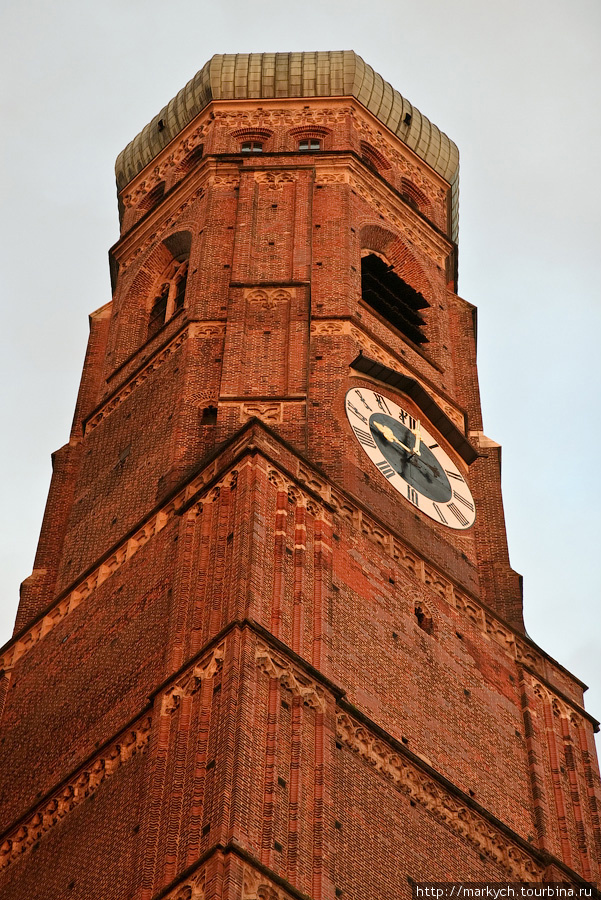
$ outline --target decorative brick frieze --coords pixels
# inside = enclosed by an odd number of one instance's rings
[[[278,403],[244,402],[239,405],[240,419],[241,422],[247,421],[251,418],[257,418],[269,424],[278,424],[282,422],[284,417],[284,403]]]
[[[14,828],[6,832],[0,840],[0,869],[4,869],[30,850],[38,840],[77,806],[97,791],[100,785],[136,754],[145,751],[150,739],[152,722],[150,716],[145,716],[66,780],[56,792],[42,802],[39,806]]]
[[[243,874],[243,881],[242,900],[288,900],[288,896],[263,874],[245,864]]]
[[[121,257],[122,251],[119,247],[115,254],[119,257],[120,274],[125,273],[137,259],[151,247],[156,246],[164,235],[180,220],[183,214],[191,205],[204,196],[206,189],[205,183],[190,194],[174,209],[167,215],[163,213],[158,221],[151,226],[153,230],[140,240],[136,240],[130,253],[126,253]],[[129,246],[129,240],[123,243],[123,247]]]
[[[320,185],[342,184],[349,182],[349,176],[348,172],[325,171],[320,168],[316,173],[315,180],[315,184]]]
[[[52,629],[78,607],[81,602],[89,597],[94,591],[168,524],[197,492],[215,476],[216,462],[212,463],[157,513],[147,520],[142,526],[91,573],[62,598],[36,623],[14,642],[10,643],[0,660],[0,669],[7,671],[12,669],[22,656],[30,650]],[[220,488],[234,485],[237,477],[237,470],[231,470],[203,498],[203,503],[212,502],[218,498]]]
[[[267,171],[255,172],[255,182],[260,185],[266,186],[269,190],[278,191],[283,190],[284,185],[295,183],[297,179],[296,173],[292,172],[279,171],[275,172]]]
[[[296,291],[282,288],[253,288],[251,289],[245,289],[243,294],[244,298],[252,303],[257,303],[262,309],[269,310],[276,308],[281,301],[292,301]]]
[[[194,666],[178,679],[176,683],[165,691],[162,702],[162,714],[173,714],[178,708],[183,697],[189,697],[196,693],[207,679],[211,679],[221,671],[225,650],[224,643],[212,650],[207,658],[194,664]]]
[[[204,869],[200,874],[196,874],[190,878],[179,884],[171,891],[166,894],[161,893],[161,900],[205,900],[205,873]]]
[[[243,110],[235,111],[215,110],[215,120],[218,125],[229,129],[234,128],[256,129],[265,128],[272,130],[279,128],[300,126],[308,127],[312,125],[321,126],[332,126],[344,123],[349,116],[355,115],[356,111],[355,107],[348,106],[342,107],[324,107],[320,108],[311,106],[301,109],[285,106],[279,109]]]
[[[166,178],[170,172],[179,167],[186,157],[206,139],[213,121],[209,119],[193,130],[188,136],[178,141],[174,149],[155,166],[150,172],[146,171],[143,178],[132,182],[128,191],[122,195],[122,202],[126,208],[138,206],[149,191]]]
[[[237,411],[237,419],[240,424],[244,424],[251,419],[258,419],[270,426],[281,424],[288,420],[297,421],[304,421],[306,417],[306,400],[270,401],[262,398],[254,400],[250,399],[241,401],[219,400],[219,410],[226,410],[233,409]]]
[[[306,676],[303,672],[261,641],[258,641],[255,656],[257,667],[269,677],[276,679],[296,697],[300,698],[302,702],[319,712],[325,712],[326,696],[324,690],[315,682]]]
[[[239,175],[235,173],[231,174],[219,174],[219,173],[210,177],[209,182],[213,187],[230,189],[239,187],[240,179]]]
[[[139,182],[134,189],[129,191],[122,196],[122,201],[125,208],[137,207],[148,193],[156,187],[163,179],[163,167],[157,165],[151,170],[146,173],[144,179]]]
[[[355,721],[345,711],[337,714],[337,734],[339,741],[363,759],[400,791],[408,795],[411,800],[424,808],[443,824],[471,844],[481,853],[506,872],[515,881],[533,882],[541,881],[544,867],[488,818],[463,802],[440,782],[406,758],[402,756],[390,745],[369,731],[366,726]]]
[[[290,895],[282,890],[271,880],[266,875],[244,863],[241,900],[289,900]],[[165,894],[161,893],[161,900],[205,900],[206,892],[206,868],[202,867],[200,871],[196,872]]]

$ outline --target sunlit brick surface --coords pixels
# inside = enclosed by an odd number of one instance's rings
[[[335,900],[394,900],[411,895],[411,881],[594,881],[599,878],[599,783],[590,718],[582,708],[582,685],[524,635],[519,577],[509,565],[500,484],[500,448],[482,433],[472,306],[455,294],[456,246],[450,236],[451,186],[352,96],[212,101],[121,190],[122,236],[111,252],[115,287],[113,301],[94,314],[72,434],[55,456],[53,478],[33,572],[23,586],[15,636],[3,651],[0,894],[11,900],[155,900]],[[424,423],[466,479],[476,504],[476,524],[460,532],[434,521],[403,497],[365,455],[344,411],[350,387],[382,392]],[[361,297],[361,258],[374,253],[424,298],[425,343],[417,347]],[[479,452],[468,467],[411,397],[351,367],[359,353],[417,382],[447,423]],[[189,259],[183,308],[165,305],[158,328],[148,322],[163,274]],[[319,151],[300,152],[300,140],[321,141]],[[243,142],[262,143],[262,153],[241,154]]]

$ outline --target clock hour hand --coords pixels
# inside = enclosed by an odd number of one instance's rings
[[[392,430],[389,426],[383,425],[380,423],[374,423],[375,427],[381,432],[385,439],[389,442],[398,444],[399,446],[409,454],[412,455],[414,451],[409,448],[398,439],[394,434]]]

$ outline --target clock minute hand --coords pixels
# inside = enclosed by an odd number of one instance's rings
[[[419,456],[420,456],[421,434],[421,424],[418,418],[416,425],[415,430],[411,429],[414,436],[414,448],[413,452]]]

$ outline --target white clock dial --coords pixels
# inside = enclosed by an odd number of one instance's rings
[[[365,388],[353,388],[346,393],[345,408],[351,428],[364,451],[379,471],[404,498],[432,519],[450,528],[464,530],[472,526],[475,519],[475,504],[465,478],[448,455],[415,417],[384,395]]]

